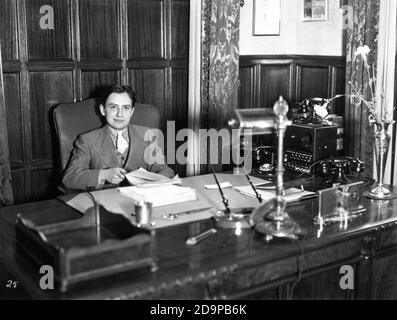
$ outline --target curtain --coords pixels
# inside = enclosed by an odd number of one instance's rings
[[[239,69],[239,39],[240,7],[243,3],[239,0],[202,0],[202,79],[201,128],[213,128],[218,130],[224,128],[226,119],[229,113],[237,107],[238,103]],[[203,146],[207,150],[203,150],[207,156],[207,164],[201,165],[201,173],[209,172],[209,156],[211,151],[209,146]],[[220,164],[222,150],[218,150],[218,158]],[[220,169],[220,165],[215,167]]]
[[[346,40],[346,94],[353,94],[352,88],[349,82],[356,88],[359,88],[360,92],[364,97],[369,98],[371,93],[366,85],[368,82],[368,74],[365,72],[363,63],[355,63],[354,60],[356,50],[359,46],[366,45],[371,49],[368,58],[368,63],[376,68],[378,39],[379,31],[379,18],[380,0],[370,0],[366,1],[358,0],[348,0],[348,16]],[[360,158],[365,164],[364,176],[372,176],[374,163],[373,154],[373,147],[374,139],[373,132],[369,125],[367,108],[362,103],[361,107],[355,106],[354,102],[347,98],[345,112],[345,145],[346,155]]]
[[[13,196],[11,184],[11,173],[9,159],[8,139],[7,132],[6,112],[5,107],[4,93],[3,74],[2,69],[1,46],[0,49],[0,206],[4,205],[8,205],[13,203]]]

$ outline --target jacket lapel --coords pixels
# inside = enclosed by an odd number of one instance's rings
[[[106,125],[101,128],[98,134],[97,140],[94,147],[95,150],[102,161],[108,168],[119,167],[119,161],[116,155],[114,147],[112,140],[110,136],[110,131]]]
[[[129,137],[130,141],[128,155],[127,160],[124,167],[131,171],[139,168],[140,167],[145,167],[145,163],[141,160],[144,158],[145,143],[144,142],[140,137],[134,125],[129,125],[128,129],[129,131]]]

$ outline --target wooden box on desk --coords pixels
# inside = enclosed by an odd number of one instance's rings
[[[61,291],[65,291],[73,284],[96,278],[142,267],[150,267],[151,272],[157,269],[153,257],[154,247],[154,231],[138,228],[131,224],[129,220],[121,215],[111,213],[101,206],[97,206],[100,223],[96,224],[98,217],[95,213],[94,208],[89,209],[85,215],[79,219],[47,225],[35,226],[33,222],[18,215],[16,226],[16,234],[18,253],[28,256],[38,266],[46,265],[53,266],[55,281]]]

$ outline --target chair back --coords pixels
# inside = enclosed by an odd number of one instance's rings
[[[62,172],[65,170],[71,156],[74,146],[74,142],[80,134],[87,132],[105,125],[99,111],[99,104],[96,99],[89,99],[80,102],[72,103],[64,103],[57,106],[53,112],[53,117],[56,135],[58,139],[60,158],[60,167]],[[159,128],[159,121],[160,117],[158,109],[155,106],[151,105],[136,103],[134,112],[132,117],[130,123],[148,127],[151,128]]]

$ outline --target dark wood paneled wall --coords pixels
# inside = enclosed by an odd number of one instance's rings
[[[189,15],[189,0],[0,0],[0,37],[3,48],[5,95],[14,198],[16,203],[44,199],[54,195],[59,177],[56,146],[50,112],[55,105],[64,102],[77,101],[98,95],[103,87],[115,83],[129,84],[136,90],[139,102],[153,104],[159,108],[161,115],[161,129],[166,129],[166,120],[176,120],[177,128],[187,127],[187,98]],[[54,29],[40,29],[42,15],[39,10],[45,4],[54,8]],[[174,166],[175,170],[183,176],[185,167],[181,166]]]
[[[280,94],[290,103],[302,101],[307,98],[320,97],[325,98],[329,98],[339,94],[345,93],[345,57],[317,56],[278,55],[276,56],[240,56],[240,78],[239,101],[239,108],[257,108],[261,107],[272,108],[274,103],[278,98]],[[344,100],[339,98],[334,107],[337,114],[343,115]]]

